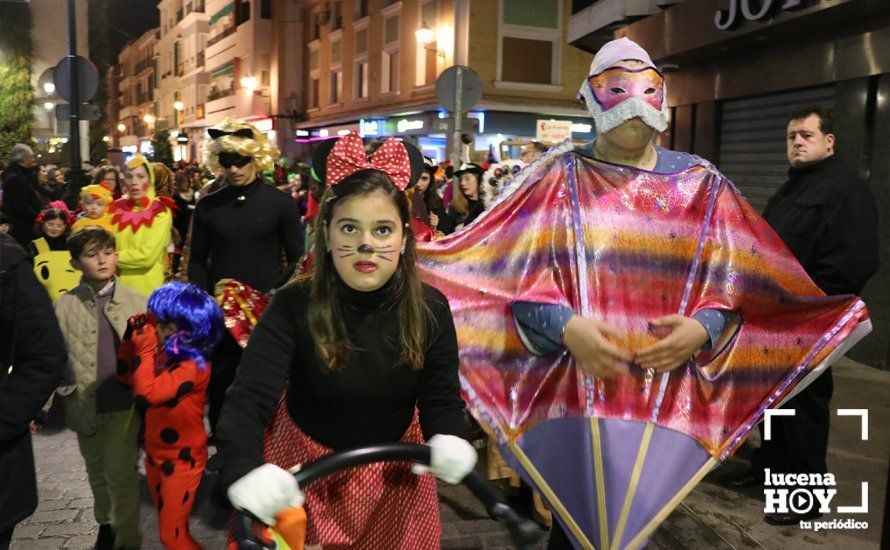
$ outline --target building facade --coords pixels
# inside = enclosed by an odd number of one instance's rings
[[[438,104],[435,86],[438,76],[451,65],[467,65],[478,74],[482,83],[481,99],[467,116],[476,119],[470,156],[477,160],[506,141],[535,139],[541,120],[569,120],[575,123],[572,137],[581,140],[591,137],[590,121],[576,98],[592,56],[566,44],[568,18],[571,13],[572,0],[343,0],[339,2],[306,1],[305,26],[304,95],[307,119],[301,123],[295,137],[307,142],[354,130],[368,137],[394,135],[408,137],[417,142],[425,154],[444,160],[447,148],[446,114]]]
[[[853,350],[852,356],[869,364],[886,368],[890,365],[890,269],[890,171],[890,157],[883,151],[890,135],[890,9],[890,2],[861,0],[795,0],[791,2],[751,2],[747,0],[687,0],[680,2],[619,2],[614,0],[578,1],[569,23],[571,43],[592,52],[614,36],[627,36],[642,45],[666,73],[672,122],[663,144],[698,154],[715,163],[739,188],[753,206],[761,209],[786,179],[788,164],[785,154],[786,116],[796,108],[812,103],[834,108],[838,156],[870,186],[877,199],[881,216],[881,269],[863,293],[874,323],[874,332]]]
[[[206,69],[205,52],[208,38],[209,18],[204,0],[162,0],[158,5],[160,16],[160,33],[157,64],[160,75],[157,82],[156,95],[157,118],[155,122],[155,130],[166,130],[170,132],[175,160],[200,160],[200,144],[206,123],[202,108],[209,89],[210,76]]]
[[[208,0],[209,30],[205,56],[209,87],[203,108],[206,125],[214,125],[229,117],[250,121],[265,133],[274,132],[271,105],[272,46],[273,42],[272,0],[247,1],[243,0]]]
[[[111,68],[108,83],[111,88],[107,111],[107,119],[113,126],[111,136],[113,146],[127,153],[149,153],[151,148],[152,129],[156,121],[156,110],[154,96],[154,91],[156,84],[156,54],[159,41],[159,29],[151,29],[134,41],[127,44],[118,55],[117,64]]]

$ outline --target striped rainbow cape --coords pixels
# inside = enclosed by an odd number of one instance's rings
[[[588,159],[563,146],[550,152],[524,170],[490,210],[465,229],[443,239],[418,245],[421,277],[448,296],[458,332],[461,388],[472,413],[501,444],[505,457],[545,498],[578,547],[620,548],[641,545],[661,521],[714,465],[728,458],[768,409],[799,390],[871,329],[865,305],[855,296],[824,296],[773,231],[724,176],[705,162],[675,174],[665,175]],[[649,320],[675,313],[690,316],[704,307],[734,311],[739,319],[712,351],[667,374],[655,374],[631,367],[631,375],[603,381],[581,372],[567,353],[536,357],[524,349],[509,308],[516,300],[563,304],[581,315],[606,321],[624,333],[620,346],[638,351],[656,340],[647,329]]]

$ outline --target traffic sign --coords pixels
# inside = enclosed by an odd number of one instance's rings
[[[95,121],[101,119],[101,110],[95,105],[86,103],[82,104],[78,113],[79,119],[85,121]],[[58,104],[55,108],[55,118],[60,121],[69,121],[70,117],[72,113],[70,104]]]
[[[472,69],[466,66],[456,65],[445,70],[438,78],[436,84],[436,96],[439,103],[446,109],[453,112],[457,109],[458,95],[460,95],[460,111],[466,111],[472,109],[482,98],[482,83],[477,73]]]
[[[460,133],[474,134],[479,132],[479,119],[475,118],[470,118],[464,117],[461,122],[461,126],[459,129]],[[444,133],[454,131],[452,125],[454,121],[454,117],[447,117],[449,118],[436,119],[434,128],[436,133]]]
[[[88,59],[81,56],[76,56],[76,64],[78,83],[78,99],[81,101],[89,101],[94,97],[99,85],[99,76],[98,71],[93,63]],[[64,57],[55,67],[53,81],[55,85],[56,91],[60,97],[70,102],[72,94],[70,78],[69,63],[68,58]]]

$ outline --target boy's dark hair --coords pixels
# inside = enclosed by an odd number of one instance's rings
[[[85,250],[94,246],[99,247],[110,247],[114,248],[116,245],[116,240],[113,234],[101,227],[97,226],[88,226],[79,230],[69,237],[67,241],[69,251],[73,260],[77,260]]]
[[[819,119],[819,127],[823,135],[833,134],[833,119],[832,110],[818,105],[808,105],[792,112],[787,118],[786,125],[792,121],[805,119],[815,114]]]

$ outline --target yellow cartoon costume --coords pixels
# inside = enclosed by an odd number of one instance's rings
[[[32,242],[37,252],[34,258],[34,272],[40,282],[47,291],[52,301],[54,301],[78,285],[80,281],[81,274],[70,265],[71,256],[67,250],[51,250],[45,238],[41,237]]]
[[[105,212],[98,218],[89,218],[85,216],[81,217],[75,221],[72,227],[72,233],[89,226],[98,226],[112,233],[116,232],[109,209],[113,199],[112,193],[104,186],[98,184],[88,185],[83,187],[80,194],[81,201],[94,200],[102,200],[106,205]]]
[[[126,164],[131,171],[143,165],[148,172],[150,181],[144,198],[136,200],[123,198],[113,202],[109,208],[112,219],[113,230],[116,234],[119,259],[120,280],[127,286],[146,296],[164,283],[167,260],[167,247],[170,241],[173,218],[172,213],[176,203],[168,197],[157,197],[155,186],[155,172],[149,162],[142,155],[134,155]]]
[[[67,232],[54,238],[43,236],[31,241],[34,269],[34,273],[53,301],[79,284],[81,275],[79,271],[75,270],[70,263],[71,257],[66,244]],[[44,208],[36,219],[36,223],[42,225],[45,221],[58,219],[64,221],[66,225],[70,227],[73,220],[73,216],[63,201],[53,201]]]

